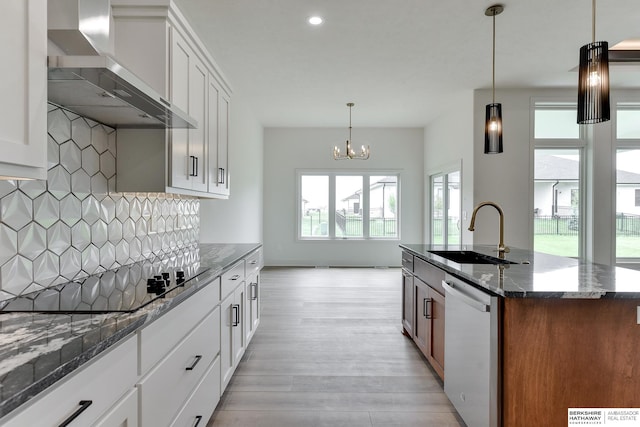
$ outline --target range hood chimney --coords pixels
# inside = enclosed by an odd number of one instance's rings
[[[48,0],[48,38],[66,54],[64,56],[48,56],[48,97],[49,101],[83,116],[116,128],[197,128],[197,121],[162,97],[143,81],[116,61],[112,56],[112,46],[110,33],[111,7],[109,0]]]

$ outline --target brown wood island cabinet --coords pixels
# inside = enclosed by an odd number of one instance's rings
[[[444,362],[445,298],[441,283],[445,275],[443,271],[416,257],[407,252],[403,252],[403,333],[413,339],[440,378],[444,380]]]
[[[494,427],[567,426],[572,409],[603,409],[604,418],[612,408],[640,409],[640,272],[636,271],[514,249],[508,255],[509,264],[455,263],[438,256],[440,247],[425,245],[401,245],[403,270],[403,333],[414,340],[443,381],[448,397],[468,425]],[[495,369],[485,369],[483,358],[485,350],[468,333],[473,320],[467,315],[474,310],[491,314],[491,347],[496,355]],[[472,400],[482,395],[490,395],[491,416],[479,418],[468,409],[475,407]],[[484,293],[495,300],[490,305],[472,299],[464,289],[466,283],[477,293]],[[445,301],[448,315],[447,350],[452,350],[445,360]],[[474,246],[465,249],[492,255],[491,249]],[[463,379],[454,370],[459,359],[464,365]],[[474,341],[460,353],[453,353],[460,349],[457,342]],[[628,425],[640,425],[640,415],[636,415],[635,422]],[[472,308],[459,309],[463,303]]]

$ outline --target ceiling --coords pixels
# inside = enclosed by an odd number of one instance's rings
[[[353,126],[423,127],[436,117],[443,106],[448,106],[456,96],[474,89],[491,87],[491,56],[492,18],[484,16],[484,10],[494,3],[486,0],[457,0],[436,2],[427,0],[175,0],[215,58],[234,89],[234,94],[247,102],[255,116],[264,127],[304,127],[347,126],[348,117],[347,102],[354,101]],[[496,87],[501,88],[534,87],[575,87],[577,80],[578,50],[591,40],[591,2],[587,0],[506,0],[504,13],[496,17]],[[640,2],[636,0],[600,0],[597,5],[596,39],[609,41],[610,47],[623,40],[640,37]],[[640,68],[628,67],[623,70],[611,68],[611,80],[614,87],[640,87]],[[323,16],[325,22],[316,28],[305,21],[314,13]]]

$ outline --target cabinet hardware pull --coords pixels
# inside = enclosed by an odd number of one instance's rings
[[[65,427],[67,426],[85,411],[93,402],[92,400],[81,400],[79,403],[80,407],[72,414],[65,420],[58,426],[60,427]]]
[[[253,260],[248,263],[251,265],[255,265],[257,264],[257,260]]]
[[[239,325],[240,323],[240,305],[238,304],[234,304],[232,305],[233,313],[233,320],[232,327],[235,327]]]
[[[219,168],[219,175],[218,184],[224,184],[225,182],[225,169],[223,168]]]
[[[256,282],[250,284],[251,294],[250,299],[253,300],[257,300],[258,298],[258,283]]]
[[[202,359],[202,355],[196,355],[195,358],[195,360],[192,365],[185,368],[185,370],[189,371],[193,370],[200,361]]]
[[[423,315],[426,319],[430,319],[432,318],[432,314],[430,312],[429,307],[429,303],[432,303],[432,298],[424,298],[423,301]]]
[[[195,425],[194,423],[193,427],[197,427],[200,423],[200,421],[201,421],[203,417],[199,415],[195,417]]]
[[[234,275],[229,279],[233,281],[234,281],[239,279],[240,277],[240,275],[236,275],[238,274]]]
[[[188,175],[194,177],[197,176],[197,157],[195,156],[189,156],[191,160],[191,171]]]
[[[199,174],[199,159],[196,155],[195,158],[195,173],[194,171],[196,178]]]
[[[171,103],[163,98],[161,97],[159,98],[161,102],[170,107],[171,105]]]

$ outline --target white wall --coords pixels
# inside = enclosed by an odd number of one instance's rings
[[[398,245],[400,241],[351,240],[329,241],[298,241],[296,237],[296,169],[363,169],[367,170],[386,169],[401,169],[400,199],[401,231],[401,242],[420,243],[422,238],[423,158],[423,128],[354,128],[353,133],[354,144],[369,143],[372,157],[366,161],[335,161],[332,157],[332,149],[335,144],[344,144],[348,132],[346,128],[266,128],[264,135],[264,249],[266,265],[306,266],[400,266],[401,255]]]
[[[429,190],[429,175],[437,173],[451,164],[460,164],[462,168],[462,208],[463,214],[462,219],[463,229],[462,242],[466,243],[471,241],[470,233],[466,229],[468,225],[468,218],[465,219],[465,212],[469,214],[473,207],[473,175],[474,171],[473,158],[473,91],[466,91],[458,94],[449,100],[442,114],[425,128],[424,137],[424,155],[425,175],[423,179],[425,187],[425,234],[424,239],[425,243],[430,243],[429,210],[430,195]]]
[[[245,243],[262,242],[263,233],[262,229],[263,193],[262,179],[263,175],[263,131],[262,127],[249,110],[241,97],[236,95],[231,103],[229,139],[229,166],[231,193],[229,200],[214,200],[202,199],[200,205],[200,243]]]

